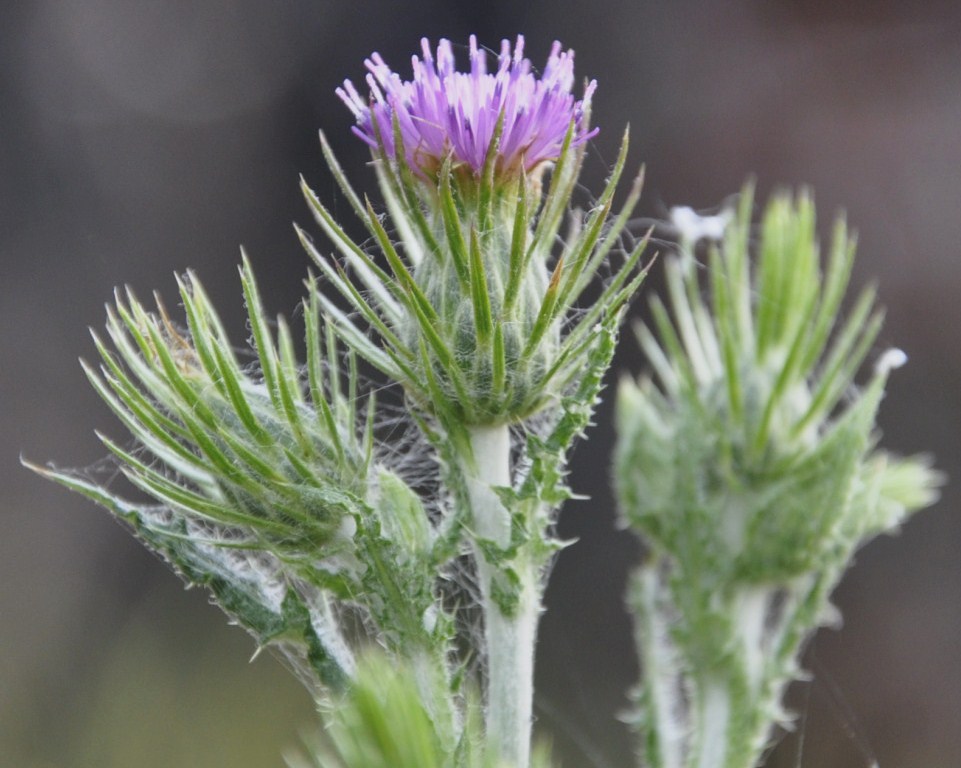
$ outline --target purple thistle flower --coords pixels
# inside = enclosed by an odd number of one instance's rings
[[[495,168],[499,174],[512,174],[558,158],[572,121],[574,125],[573,145],[577,146],[597,134],[597,129],[588,130],[584,116],[597,82],[590,81],[580,102],[572,96],[574,51],[562,51],[560,43],[555,41],[541,77],[533,75],[531,62],[523,57],[524,39],[519,35],[512,53],[508,40],[502,40],[496,74],[487,73],[487,53],[478,48],[475,35],[470,37],[470,72],[457,72],[450,40],[441,39],[434,59],[427,38],[422,39],[422,58],[412,56],[413,80],[404,82],[376,52],[366,62],[370,98],[366,101],[348,79],[336,92],[358,120],[352,131],[378,153],[382,145],[387,158],[396,158],[393,119],[397,118],[406,161],[418,174],[433,177],[449,153],[455,164],[465,164],[476,175],[481,171],[499,119],[504,115]]]

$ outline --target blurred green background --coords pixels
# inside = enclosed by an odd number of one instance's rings
[[[307,265],[289,222],[311,223],[296,186],[301,172],[339,213],[347,212],[321,162],[315,131],[324,128],[357,187],[374,190],[364,146],[349,134],[350,116],[332,92],[344,77],[363,78],[363,58],[376,49],[402,73],[421,36],[464,44],[472,31],[488,46],[523,31],[533,63],[542,64],[554,38],[577,50],[578,74],[599,79],[593,121],[602,128],[589,153],[584,183],[595,191],[614,157],[623,124],[631,122],[633,162],[649,167],[642,215],[664,218],[670,205],[715,206],[754,173],[762,195],[777,185],[813,185],[824,223],[841,206],[861,233],[855,284],[877,279],[890,314],[877,352],[890,345],[906,349],[911,363],[895,375],[881,415],[887,447],[904,452],[932,450],[949,475],[961,476],[961,257],[961,10],[952,2],[749,0],[450,2],[205,0],[201,3],[133,0],[7,0],[0,29],[0,412],[3,499],[0,511],[0,765],[21,768],[253,768],[282,765],[281,755],[316,725],[308,695],[268,654],[249,665],[254,646],[196,591],[189,592],[102,511],[21,469],[17,455],[67,466],[91,466],[104,454],[92,430],[122,438],[122,430],[87,385],[75,358],[95,356],[86,327],[100,327],[114,285],[129,283],[144,298],[156,287],[174,308],[173,271],[196,267],[240,345],[246,337],[236,268],[240,243],[248,249],[272,312],[293,312]],[[837,594],[845,627],[819,633],[805,657],[813,679],[791,691],[802,737],[787,738],[769,759],[772,767],[961,766],[961,528],[957,489],[949,485],[939,505],[863,551]],[[575,452],[572,485],[594,500],[572,504],[561,517],[561,535],[581,538],[555,566],[537,661],[539,721],[567,766],[629,766],[630,742],[615,718],[637,673],[621,597],[625,574],[641,549],[614,526],[605,465],[611,442],[609,403],[604,403],[590,448]],[[644,363],[626,337],[617,366],[636,372]]]

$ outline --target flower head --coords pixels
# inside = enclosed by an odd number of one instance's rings
[[[590,374],[591,365],[607,366],[621,312],[644,276],[636,271],[644,243],[633,248],[588,310],[578,308],[593,276],[617,246],[641,190],[638,176],[626,201],[627,210],[611,218],[612,200],[627,159],[627,134],[603,192],[588,212],[574,214],[565,238],[558,236],[573,203],[588,140],[597,133],[589,127],[590,102],[596,86],[590,81],[579,99],[572,94],[574,79],[573,53],[555,42],[541,72],[524,57],[524,37],[502,42],[496,61],[470,37],[469,68],[458,70],[451,41],[441,40],[434,50],[425,38],[406,81],[375,52],[367,61],[369,94],[361,94],[348,79],[336,92],[357,118],[354,133],[370,146],[387,216],[382,217],[352,189],[326,142],[321,140],[333,175],[390,265],[387,272],[358,243],[354,244],[312,191],[304,189],[322,227],[341,253],[345,263],[333,265],[302,238],[327,278],[370,326],[370,335],[337,307],[328,308],[360,356],[403,385],[412,405],[461,438],[465,427],[519,424],[540,411],[559,408]]]
[[[574,51],[563,51],[559,42],[555,42],[541,77],[534,75],[530,60],[523,57],[524,39],[519,35],[512,51],[508,40],[502,40],[496,73],[487,73],[487,52],[478,48],[475,35],[470,37],[470,72],[456,72],[451,41],[441,39],[434,59],[427,38],[422,39],[422,58],[413,55],[413,80],[403,81],[376,52],[366,62],[371,97],[366,101],[348,79],[337,93],[358,119],[353,131],[377,152],[383,151],[390,160],[396,158],[394,119],[398,124],[405,158],[409,166],[421,175],[432,177],[449,154],[454,164],[468,167],[476,176],[482,171],[491,143],[497,139],[495,169],[500,174],[512,175],[558,158],[572,122],[574,126],[572,144],[579,145],[598,133],[587,126],[586,114],[596,83],[591,80],[580,101],[572,96]],[[498,140],[498,122],[503,120]]]

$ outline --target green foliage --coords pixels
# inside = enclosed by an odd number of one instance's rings
[[[392,152],[351,84],[341,92],[370,143],[386,216],[352,188],[322,134],[322,152],[348,204],[367,231],[372,250],[358,245],[302,180],[304,197],[336,253],[327,257],[299,227],[297,233],[325,282],[309,277],[304,305],[306,360],[298,361],[291,330],[283,319],[268,320],[246,256],[240,274],[251,329],[250,364],[242,363],[199,281],[189,273],[178,280],[187,326],[178,329],[160,302],[150,311],[128,289],[108,310],[107,341],[95,336],[100,368],[84,365],[91,383],[133,437],[133,445],[101,436],[124,478],[150,501],[133,501],[81,472],[31,468],[110,509],[190,584],[206,586],[223,609],[263,646],[280,649],[315,693],[327,730],[303,765],[379,768],[525,768],[551,765],[547,749],[530,754],[535,637],[550,560],[563,545],[554,535],[555,512],[572,494],[565,481],[568,453],[589,424],[614,355],[620,322],[647,271],[638,267],[648,238],[635,243],[627,228],[642,187],[639,173],[617,215],[612,202],[627,162],[627,132],[603,192],[585,211],[573,203],[586,149],[591,84],[582,102],[568,102],[570,55],[554,47],[543,82],[571,118],[560,151],[524,158],[545,137],[538,122],[552,106],[493,112],[472,37],[472,71],[445,82],[471,84],[484,127],[495,127],[482,164],[459,162],[449,136],[425,169],[407,166],[420,147],[405,147],[392,84],[404,89],[375,54],[369,62],[374,101],[393,115]],[[778,194],[765,207],[756,248],[751,248],[752,191],[746,189],[720,243],[712,244],[703,286],[691,240],[718,228],[682,229],[680,257],[666,260],[667,302],[652,301],[653,323],[637,332],[652,373],[619,387],[614,481],[623,522],[649,545],[649,559],[632,577],[629,597],[644,674],[632,720],[644,736],[641,759],[653,768],[751,768],[767,742],[784,686],[798,674],[796,655],[804,638],[830,615],[829,595],[857,547],[932,501],[940,479],[922,459],[899,459],[877,448],[875,420],[889,372],[903,361],[900,351],[884,354],[863,387],[854,383],[882,327],[871,288],[845,305],[855,243],[839,219],[822,265],[811,196]],[[393,446],[371,389],[361,386],[360,365],[367,363],[403,389],[407,433]],[[482,616],[483,634],[458,642],[450,583],[462,577],[470,623]],[[508,75],[507,42],[494,89],[528,87],[520,37]],[[509,174],[497,171],[508,112],[525,128],[512,142]],[[482,666],[483,706],[467,673],[476,657]],[[440,83],[427,49],[418,76]],[[604,266],[610,275],[594,292],[588,290]],[[530,95],[518,91],[506,101],[516,107]]]
[[[652,766],[711,765],[748,768],[764,746],[783,686],[795,674],[794,660],[801,640],[829,615],[827,597],[857,547],[872,536],[896,526],[908,513],[932,503],[939,480],[922,459],[898,459],[876,448],[875,416],[890,369],[902,353],[884,355],[866,386],[858,390],[853,381],[879,332],[881,320],[871,288],[861,292],[843,322],[839,318],[855,251],[842,219],[837,221],[825,269],[821,265],[812,199],[778,194],[767,205],[761,223],[756,265],[749,262],[752,195],[748,188],[721,244],[711,247],[704,296],[692,251],[694,243],[681,243],[682,255],[666,264],[670,309],[654,300],[653,327],[638,330],[653,373],[636,384],[625,380],[619,390],[614,478],[624,521],[651,546],[649,561],[637,574],[630,603],[638,617],[638,644],[650,667],[639,695],[638,721],[646,731],[645,759]],[[698,762],[708,749],[718,753],[709,763]]]
[[[384,660],[363,666],[355,683],[329,715],[327,733],[334,751],[340,759],[325,759],[324,765],[363,766],[374,768],[390,768],[394,766],[440,766],[445,764],[442,747],[428,713],[421,703],[413,676],[403,673]]]
[[[154,499],[153,505],[129,501],[78,473],[36,468],[39,472],[93,499],[127,522],[146,544],[164,556],[187,582],[208,587],[224,610],[265,646],[276,646],[293,659],[316,690],[341,688],[353,672],[356,642],[377,641],[393,654],[447,654],[451,623],[435,600],[434,530],[416,493],[375,455],[371,421],[360,411],[354,358],[347,355],[345,370],[332,333],[322,323],[316,296],[307,301],[307,365],[296,363],[290,332],[281,318],[274,335],[267,320],[247,261],[241,272],[257,361],[255,366],[242,366],[199,282],[190,274],[179,284],[189,327],[179,331],[161,306],[149,313],[130,292],[108,311],[108,331],[113,348],[96,339],[102,362],[99,372],[85,365],[92,384],[138,441],[133,450],[103,436],[127,480]]]
[[[460,741],[446,748],[419,694],[416,677],[409,668],[396,666],[378,654],[369,654],[361,659],[354,684],[338,698],[334,706],[323,714],[325,732],[310,742],[309,754],[288,757],[289,768],[356,768],[507,768],[497,757],[497,751],[484,735],[479,701],[471,695],[466,706],[465,722]],[[530,768],[549,768],[552,764],[548,750],[542,747],[535,752]]]
[[[657,548],[670,552],[689,551],[693,557],[731,569],[730,577],[748,581],[780,581],[804,574],[833,548],[842,529],[850,547],[878,529],[878,494],[857,492],[878,464],[921,483],[898,492],[915,498],[916,506],[930,503],[931,481],[914,459],[903,463],[875,450],[874,419],[889,369],[880,365],[868,386],[858,393],[852,382],[880,329],[880,311],[873,309],[873,290],[860,294],[847,320],[835,328],[855,250],[841,219],[836,225],[826,271],[821,272],[812,201],[807,197],[776,196],[764,211],[757,267],[748,264],[751,199],[749,190],[743,195],[739,217],[729,228],[722,247],[711,249],[707,302],[701,297],[697,273],[688,261],[674,259],[666,264],[671,311],[654,300],[655,329],[639,328],[639,337],[654,371],[637,386],[625,381],[619,392],[618,426],[620,434],[615,477],[625,518]],[[895,523],[889,504],[888,525]]]
[[[588,426],[614,355],[620,322],[647,271],[638,268],[647,239],[634,243],[589,304],[580,306],[598,270],[629,240],[626,227],[641,192],[638,176],[620,213],[612,216],[614,195],[626,163],[627,137],[602,194],[587,212],[571,205],[586,149],[573,145],[574,122],[543,190],[545,167],[500,177],[494,173],[501,123],[478,176],[445,160],[430,178],[415,176],[402,153],[375,152],[374,164],[388,214],[383,218],[351,186],[322,136],[322,149],[334,177],[377,249],[373,254],[354,242],[304,182],[303,194],[337,254],[328,258],[298,229],[332,296],[311,275],[304,304],[306,360],[298,361],[291,331],[283,318],[268,321],[246,256],[240,273],[249,319],[252,363],[243,364],[195,275],[178,280],[187,327],[178,329],[160,302],[150,311],[128,289],[108,310],[107,341],[94,336],[101,366],[83,365],[93,386],[133,437],[133,445],[101,436],[125,479],[151,501],[133,501],[81,472],[31,468],[106,507],[191,584],[206,586],[231,618],[290,659],[321,707],[328,730],[301,765],[448,768],[524,768],[551,765],[545,748],[529,759],[534,641],[549,561],[563,545],[552,532],[558,507],[572,495],[565,478],[569,451]],[[939,479],[923,459],[899,459],[877,448],[875,420],[889,372],[902,362],[899,351],[883,355],[863,387],[854,384],[882,326],[871,288],[861,292],[840,320],[854,256],[854,241],[839,219],[822,266],[811,197],[776,195],[766,207],[751,262],[751,189],[746,189],[721,242],[710,247],[704,286],[689,240],[666,265],[668,303],[652,301],[652,324],[637,331],[652,373],[619,387],[614,481],[623,522],[649,544],[649,559],[632,577],[629,596],[644,673],[631,722],[644,734],[640,757],[653,768],[751,768],[767,743],[785,685],[798,675],[796,656],[805,636],[830,617],[829,595],[857,547],[934,500]],[[419,429],[420,465],[380,438],[376,398],[359,385],[363,361],[403,387],[408,420]],[[458,648],[449,585],[469,557],[470,587],[478,597],[485,635],[468,650],[483,659],[483,708]]]
[[[380,252],[375,257],[349,238],[306,184],[306,199],[341,259],[322,257],[302,229],[299,237],[322,273],[324,289],[310,276],[304,305],[306,361],[298,362],[292,333],[283,318],[267,319],[247,257],[241,271],[254,359],[247,365],[233,347],[202,286],[192,273],[178,280],[187,326],[179,329],[160,303],[150,311],[129,291],[108,308],[108,340],[94,338],[101,360],[99,370],[85,364],[90,382],[134,438],[132,445],[102,436],[122,475],[151,501],[128,499],[81,472],[32,468],[111,510],[191,585],[203,585],[259,645],[285,653],[322,703],[345,702],[335,751],[374,750],[347,764],[490,765],[490,743],[475,762],[466,746],[482,740],[463,736],[462,662],[454,651],[455,620],[444,598],[464,557],[473,557],[486,626],[494,622],[507,639],[496,653],[487,648],[488,678],[500,674],[514,692],[513,676],[530,677],[544,570],[561,544],[552,537],[555,510],[571,494],[564,483],[568,450],[586,429],[610,364],[623,311],[646,274],[638,266],[646,241],[632,245],[590,306],[577,307],[598,270],[629,239],[624,231],[640,193],[639,177],[626,199],[624,211],[612,218],[612,199],[626,163],[627,138],[602,195],[590,210],[570,212],[584,147],[572,147],[573,124],[542,195],[544,168],[500,180],[493,173],[499,130],[480,177],[465,177],[449,160],[439,169],[435,186],[415,177],[401,154],[374,162],[390,219],[383,221],[347,181],[323,137],[322,148],[336,181]],[[359,366],[363,360],[404,387],[410,419],[435,454],[421,457],[439,472],[433,479],[381,440],[374,397],[361,392]],[[419,709],[406,700],[402,681],[385,678],[385,700],[375,695],[373,679],[358,677],[357,656],[376,646],[412,675]],[[487,736],[527,763],[530,700],[520,702],[511,733]],[[371,719],[382,701],[410,708],[411,721],[377,731]],[[472,444],[479,430],[496,430],[497,457],[476,457]],[[521,666],[490,671],[493,656]],[[487,701],[487,712],[503,712],[512,702]],[[437,488],[436,499],[421,498],[420,487]],[[351,735],[374,729],[350,747]],[[511,428],[523,438],[511,450]],[[504,520],[504,539],[491,535]]]

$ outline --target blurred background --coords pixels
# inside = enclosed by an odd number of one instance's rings
[[[347,210],[321,161],[316,130],[324,128],[356,187],[375,189],[364,146],[349,133],[350,115],[333,93],[343,78],[363,79],[363,58],[376,49],[404,75],[421,36],[464,44],[472,31],[489,47],[522,31],[535,64],[543,63],[554,38],[577,50],[578,74],[599,79],[593,121],[602,128],[589,153],[584,182],[596,191],[616,153],[622,126],[632,124],[632,163],[648,163],[642,215],[662,218],[677,203],[710,210],[754,174],[762,195],[779,186],[813,185],[824,225],[842,206],[861,235],[855,285],[878,279],[889,316],[877,351],[895,345],[907,351],[911,363],[893,377],[881,417],[886,447],[902,452],[932,451],[947,474],[961,478],[961,9],[953,2],[778,0],[439,2],[316,0],[165,2],[138,0],[34,0],[4,3],[0,40],[0,478],[0,765],[34,768],[273,767],[315,723],[308,696],[268,654],[248,664],[255,646],[197,591],[190,592],[103,511],[20,468],[17,455],[67,466],[91,466],[105,453],[92,431],[123,437],[122,429],[86,383],[75,358],[96,356],[86,327],[100,327],[114,286],[128,283],[145,298],[156,288],[175,306],[173,271],[196,268],[240,345],[246,336],[236,268],[241,244],[248,248],[272,312],[293,312],[307,265],[290,222],[312,223],[296,187],[301,172],[334,210]],[[845,626],[818,634],[804,659],[812,680],[791,690],[799,729],[773,752],[770,767],[961,766],[961,519],[957,485],[948,485],[940,504],[863,550],[836,594]],[[554,570],[538,656],[539,720],[566,766],[630,766],[631,743],[615,718],[637,673],[621,597],[626,571],[642,554],[626,534],[617,532],[607,484],[610,408],[604,403],[589,449],[574,453],[572,486],[593,498],[563,511],[560,533],[581,540],[562,554]],[[626,336],[617,366],[637,372],[644,364]]]

